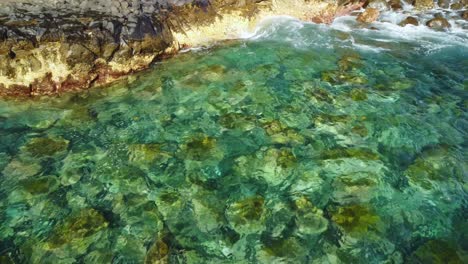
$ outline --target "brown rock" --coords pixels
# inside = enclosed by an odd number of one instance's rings
[[[434,8],[434,1],[432,0],[415,0],[414,5],[415,9],[420,10],[428,10]]]
[[[442,8],[449,8],[450,6],[450,0],[438,0],[438,6]]]
[[[418,18],[412,17],[411,16],[404,19],[404,20],[399,23],[399,25],[404,27],[405,26],[409,24],[411,25],[418,26],[419,24],[418,20],[416,19]]]
[[[388,3],[390,6],[392,10],[400,10],[402,9],[402,5],[400,0],[390,0]]]
[[[375,21],[379,17],[380,13],[378,9],[372,8],[366,8],[366,10],[362,13],[358,15],[357,20],[358,21],[364,23],[371,23]]]
[[[450,5],[450,9],[455,10],[459,10],[463,8],[463,4],[459,2],[460,3],[455,3]]]
[[[468,20],[468,10],[467,10],[463,11],[463,12],[461,16],[463,19]]]
[[[451,27],[450,23],[444,18],[440,17],[436,17],[426,22],[426,25],[431,28],[437,30],[445,30]]]

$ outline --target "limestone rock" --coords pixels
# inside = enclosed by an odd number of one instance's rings
[[[379,10],[374,8],[366,8],[366,10],[357,17],[357,21],[364,23],[371,23],[375,21],[376,21],[380,14]]]

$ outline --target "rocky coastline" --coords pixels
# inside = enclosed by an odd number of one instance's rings
[[[365,24],[376,20],[382,10],[389,9],[401,9],[401,2],[393,0],[389,2],[378,0],[367,2],[303,0],[246,0],[242,1],[226,0],[121,0],[117,1],[105,0],[88,0],[84,1],[68,0],[50,1],[8,0],[0,4],[0,96],[7,97],[51,95],[72,91],[84,90],[96,86],[108,84],[122,77],[147,68],[154,62],[174,54],[184,48],[205,45],[218,41],[237,37],[242,33],[253,29],[259,21],[269,16],[286,15],[318,23],[331,23],[335,17],[347,14],[362,7],[367,8],[357,19]],[[442,30],[450,26],[440,15],[426,24]],[[417,9],[426,10],[435,7],[432,1],[416,0],[413,4]],[[438,4],[462,10],[467,6],[467,1]],[[460,11],[460,17],[467,19],[466,11]]]
[[[303,0],[285,1],[258,1],[254,0],[242,1],[221,0],[215,1],[184,1],[128,0],[112,1],[108,0],[78,1],[63,0],[52,3],[48,1],[30,3],[26,0],[0,4],[0,96],[29,96],[58,94],[69,91],[84,90],[93,86],[107,84],[132,73],[149,67],[153,62],[176,53],[182,48],[197,45],[197,46],[236,36],[242,31],[254,27],[257,21],[269,15],[285,14],[305,19],[307,15],[319,16],[323,11],[334,12],[338,4],[333,2],[328,3]]]

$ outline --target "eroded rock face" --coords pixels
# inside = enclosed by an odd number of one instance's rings
[[[220,0],[213,1],[199,0],[83,0],[45,0],[39,1],[19,0],[0,3],[0,96],[19,95],[33,96],[54,94],[69,91],[86,89],[94,85],[101,85],[109,83],[123,76],[148,67],[154,61],[177,52],[180,48],[204,44],[208,42],[236,37],[255,26],[259,20],[272,15],[288,15],[306,20],[315,17],[333,17],[341,10],[336,2],[327,3],[318,1],[298,0],[280,1],[268,0],[262,1],[248,0],[244,1]]]

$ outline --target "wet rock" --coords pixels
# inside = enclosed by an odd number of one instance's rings
[[[457,247],[448,242],[440,240],[430,240],[421,246],[412,254],[410,258],[411,262],[418,263],[463,263],[462,259],[457,251]]]
[[[360,101],[367,100],[367,94],[365,90],[361,88],[362,89],[357,88],[350,90],[350,96],[352,100],[356,101]]]
[[[48,241],[49,246],[52,248],[56,248],[61,246],[67,243],[74,242],[80,243],[80,239],[81,240],[94,234],[107,227],[108,223],[101,213],[93,209],[84,209],[70,216],[63,224],[58,226]]]
[[[184,156],[185,156],[189,159],[198,161],[207,159],[212,156],[216,148],[216,139],[205,135],[201,135],[192,139],[181,147]]]
[[[60,138],[54,139],[56,138],[34,138],[30,141],[23,147],[25,152],[29,153],[33,157],[51,157],[57,154],[62,153],[67,150],[68,145],[69,141]]]
[[[447,147],[437,147],[423,151],[415,161],[409,166],[405,172],[405,174],[408,178],[410,185],[417,186],[427,190],[436,189],[441,184],[445,184],[451,182],[452,180],[461,178],[464,170],[463,164],[455,157],[452,154]]]
[[[363,13],[359,14],[356,20],[363,23],[371,23],[375,21],[376,21],[380,14],[379,10],[374,8],[366,8],[366,9]]]
[[[337,208],[332,214],[332,221],[336,223],[347,232],[364,234],[369,230],[375,228],[380,220],[380,219],[369,207],[362,205],[356,204]]]
[[[459,10],[463,8],[463,5],[460,1],[459,3],[455,3],[450,5],[450,9],[455,10]]]
[[[4,176],[14,179],[19,178],[26,178],[35,175],[39,173],[41,169],[41,165],[35,162],[27,162],[16,159],[13,159],[4,169],[2,172]]]
[[[449,0],[438,0],[438,6],[442,8],[449,8],[450,6],[451,1]]]
[[[402,5],[401,0],[390,0],[388,3],[390,6],[392,10],[397,11],[402,9]]]
[[[356,148],[334,148],[332,149],[328,149],[322,152],[321,157],[321,158],[325,160],[332,159],[353,158],[365,160],[377,160],[379,159],[379,155],[371,150],[370,149]]]
[[[388,3],[384,0],[371,0],[367,6],[366,9],[369,8],[377,9],[378,10],[382,12],[382,11],[386,11],[389,10],[390,7]]]
[[[461,15],[462,18],[466,20],[468,20],[468,10],[464,11],[463,12]]]
[[[301,197],[295,201],[295,205],[297,209],[296,222],[298,232],[301,236],[312,235],[320,234],[327,230],[328,226],[328,222],[323,216],[323,211],[316,207],[305,197]]]
[[[432,0],[415,0],[413,6],[414,4],[415,9],[422,11],[424,10],[428,10],[434,8],[434,1]]]
[[[418,19],[415,17],[411,17],[411,16],[406,18],[398,24],[401,26],[411,25],[418,26],[419,24]]]
[[[451,26],[449,22],[444,18],[440,17],[436,17],[426,22],[426,26],[436,30],[446,30],[450,28]]]
[[[35,195],[42,194],[50,193],[58,188],[58,182],[56,177],[54,176],[46,176],[42,177],[36,178],[31,178],[24,180],[20,182],[20,185],[28,192]]]
[[[253,196],[231,203],[226,210],[226,216],[232,228],[239,233],[243,234],[258,233],[266,228],[263,222],[264,220],[265,205],[265,201],[263,197],[259,196]]]
[[[145,258],[145,264],[160,264],[169,263],[169,248],[167,244],[162,240],[158,238],[149,249]]]

